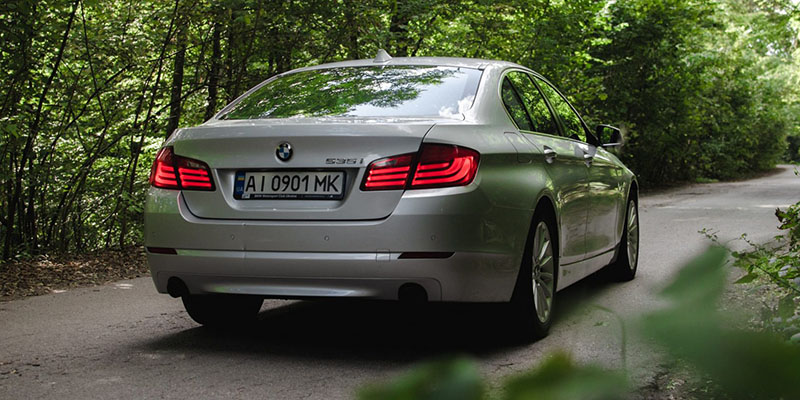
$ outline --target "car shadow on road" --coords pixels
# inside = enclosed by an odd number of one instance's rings
[[[200,350],[231,353],[277,355],[300,358],[351,360],[391,360],[400,362],[458,354],[467,354],[478,357],[534,344],[521,342],[509,333],[512,328],[507,306],[503,304],[443,304],[431,303],[420,306],[411,306],[394,302],[329,300],[313,301],[269,301],[254,325],[223,330],[198,327],[154,338],[142,344],[150,351],[183,351],[190,352]],[[610,286],[607,274],[597,273],[559,293],[559,310],[554,324],[559,324],[561,319],[586,305],[596,296]]]

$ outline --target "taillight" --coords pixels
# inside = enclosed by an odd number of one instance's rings
[[[406,186],[411,168],[414,154],[406,154],[377,160],[371,163],[368,168],[362,186],[362,190],[381,190],[402,189]]]
[[[423,145],[419,162],[411,184],[411,189],[454,186],[462,186],[471,183],[476,175],[479,158],[479,153],[473,150],[457,146],[429,144]]]
[[[417,158],[417,154],[406,154],[380,159],[373,162],[368,166],[362,185],[362,190],[385,190],[434,188],[467,185],[473,181],[476,175],[480,154],[474,150],[452,145],[434,144],[424,144]]]
[[[160,188],[173,189],[177,189],[179,188],[173,164],[173,155],[171,146],[160,149],[157,154],[151,169],[150,178],[150,182],[152,186]]]
[[[175,154],[172,147],[164,147],[158,153],[151,170],[150,179],[151,186],[168,189],[198,190],[213,191],[214,185],[211,178],[210,169],[207,164],[201,161],[180,156]]]

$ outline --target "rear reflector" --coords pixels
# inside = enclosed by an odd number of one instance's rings
[[[161,149],[157,155],[151,170],[150,181],[151,185],[155,187],[169,189],[197,190],[214,191],[214,185],[211,178],[210,169],[206,163],[174,154],[173,148],[169,146]]]
[[[406,154],[380,159],[373,162],[368,166],[361,186],[362,190],[387,190],[434,188],[469,185],[476,176],[480,156],[477,151],[459,146],[439,144],[423,144],[419,154]]]
[[[455,252],[404,252],[399,255],[398,259],[443,259],[451,257]]]

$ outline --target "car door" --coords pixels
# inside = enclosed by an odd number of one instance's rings
[[[559,127],[546,102],[526,72],[513,70],[506,74],[502,86],[502,95],[504,104],[523,135],[537,150],[538,164],[532,172],[542,171],[540,165],[544,165],[553,182],[553,194],[560,212],[559,230],[560,258],[562,265],[567,265],[584,258],[586,214],[585,196],[587,181],[587,173],[583,158],[583,150],[572,140],[566,139],[560,135]]]
[[[615,156],[601,147],[596,147],[592,162],[589,168],[589,182],[588,191],[590,202],[588,215],[586,236],[587,246],[587,257],[592,257],[614,249],[618,241],[617,232],[621,232],[618,223],[619,212],[624,212],[623,208],[625,204],[624,182],[622,178],[623,169],[615,160]]]
[[[621,200],[619,195],[621,191],[620,179],[622,171],[612,160],[613,156],[604,149],[596,146],[597,140],[593,136],[580,116],[564,96],[545,80],[537,78],[537,82],[549,101],[562,123],[565,135],[573,139],[582,152],[583,161],[588,174],[585,204],[587,213],[587,219],[585,235],[585,258],[589,258],[613,249],[616,243],[617,221],[617,214]]]

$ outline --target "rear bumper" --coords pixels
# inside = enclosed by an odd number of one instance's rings
[[[391,216],[380,220],[358,221],[253,221],[202,219],[192,215],[179,192],[150,188],[145,209],[145,246],[177,249],[175,255],[147,253],[148,262],[158,292],[166,293],[168,280],[172,277],[180,278],[192,293],[231,293],[283,297],[355,297],[396,300],[400,286],[406,283],[414,283],[424,287],[430,301],[480,302],[509,301],[515,283],[528,228],[529,212],[525,210],[497,209],[487,204],[479,191],[449,190],[442,197],[425,191],[404,196]],[[402,252],[455,252],[450,258],[420,259],[398,258]]]
[[[352,297],[396,300],[401,285],[412,282],[424,287],[430,301],[505,301],[509,300],[508,283],[516,277],[514,272],[497,268],[510,262],[506,256],[466,253],[458,253],[447,259],[397,259],[399,253],[302,253],[178,250],[178,255],[148,254],[148,260],[158,292],[166,293],[168,279],[178,276],[187,286],[190,293],[222,293],[258,295],[289,298],[300,297]]]

